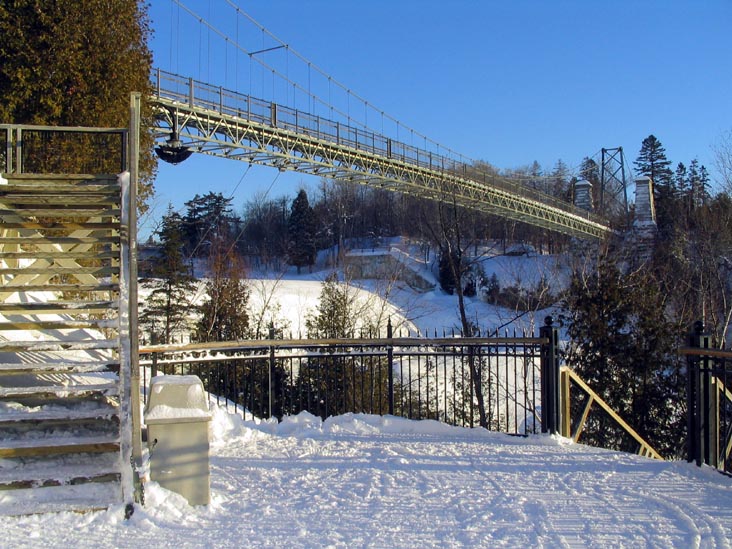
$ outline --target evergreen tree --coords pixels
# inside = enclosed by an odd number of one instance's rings
[[[693,159],[689,164],[688,177],[686,188],[689,195],[689,201],[692,208],[697,208],[707,203],[710,197],[709,192],[709,177],[706,168],[702,165],[700,165],[697,159]]]
[[[563,199],[569,198],[571,193],[570,180],[570,174],[568,166],[560,158],[555,165],[549,177],[546,193]]]
[[[185,203],[187,210],[183,220],[184,238],[188,254],[197,257],[211,255],[211,244],[218,241],[228,241],[230,237],[234,237],[231,230],[237,220],[232,211],[231,206],[232,198],[225,198],[222,193],[209,192],[202,196],[196,194],[193,199]]]
[[[316,226],[314,213],[309,203],[306,191],[301,189],[292,204],[288,225],[289,243],[289,263],[297,267],[298,275],[301,271],[301,267],[306,266],[310,267],[314,264],[316,252],[315,244]]]
[[[133,0],[86,0],[82,2],[39,0],[17,0],[0,4],[0,123],[74,126],[125,127],[129,125],[129,94],[133,91],[142,92],[143,102],[151,90],[149,76],[153,57],[147,45],[151,32],[146,3]],[[95,150],[82,142],[73,148],[47,152],[53,157],[63,156],[68,162],[60,167],[65,171],[78,174],[82,169],[93,174],[88,166],[97,166],[106,151]],[[141,208],[152,193],[152,183],[156,164],[152,148],[153,134],[145,129],[141,138],[141,187],[138,192]],[[152,111],[148,103],[143,103],[143,128],[152,127]]]
[[[494,272],[488,280],[483,279],[481,286],[481,297],[487,302],[491,304],[496,304],[499,295],[501,291],[500,283],[496,273]]]
[[[673,224],[680,214],[680,205],[678,201],[678,190],[670,167],[671,163],[666,157],[665,150],[660,141],[653,135],[649,135],[643,142],[638,156],[634,163],[637,172],[652,179],[654,187],[654,194],[658,226],[661,234],[668,238],[672,229]]]
[[[665,316],[665,297],[651,271],[643,269],[626,274],[621,271],[615,259],[605,256],[587,271],[575,270],[565,302],[564,320],[571,344],[566,356],[567,363],[617,412],[662,454],[676,457],[683,445],[684,423],[681,411],[684,386],[679,358],[676,351],[678,327]],[[589,421],[582,439],[601,446],[634,451],[633,443],[623,436],[611,420],[602,414],[595,414]]]
[[[306,318],[306,326],[308,337],[315,338],[340,338],[353,337],[356,327],[357,319],[353,304],[353,300],[347,284],[339,282],[336,273],[331,273],[324,282],[320,295],[317,311]]]
[[[638,156],[634,163],[637,172],[642,175],[650,177],[657,188],[673,189],[672,174],[670,168],[671,162],[666,158],[665,149],[657,138],[652,134],[643,140],[641,148]]]
[[[184,257],[181,237],[182,217],[169,205],[167,213],[162,220],[160,229],[156,233],[160,239],[161,245],[160,256],[153,266],[152,272],[154,279],[143,280],[143,285],[152,289],[140,315],[140,323],[156,335],[159,342],[170,343],[175,332],[186,328],[188,316],[195,309],[191,304],[192,295],[195,290],[195,283]]]
[[[683,194],[687,192],[688,180],[688,171],[686,166],[680,161],[677,165],[674,175],[674,186],[678,191],[679,193]]]
[[[299,394],[308,396],[306,409],[324,418],[354,410],[348,410],[349,394],[351,396],[357,374],[355,361],[347,357],[330,357],[326,355],[322,357],[313,357],[300,367],[297,390]],[[339,282],[336,274],[333,273],[326,278],[322,288],[317,310],[306,318],[307,335],[312,338],[329,339],[353,337],[357,320],[347,285]]]
[[[243,267],[241,261],[233,251],[233,246],[222,240],[218,239],[214,243],[209,261],[209,276],[205,286],[205,301],[200,307],[201,315],[197,325],[197,336],[200,341],[232,341],[245,339],[250,336],[249,315],[248,311],[249,297],[249,290],[242,277]]]
[[[674,173],[674,186],[678,194],[678,197],[674,197],[674,200],[678,200],[681,205],[678,211],[683,211],[685,221],[692,215],[693,207],[692,193],[689,184],[690,180],[689,175],[689,171],[685,165],[681,162],[679,162]],[[681,220],[677,219],[677,223]]]

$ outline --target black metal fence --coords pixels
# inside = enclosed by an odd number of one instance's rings
[[[555,355],[545,352],[550,339],[514,334],[510,337],[394,337],[389,332],[386,338],[319,340],[269,340],[222,343],[203,343],[180,346],[154,346],[141,349],[143,375],[170,374],[193,374],[198,376],[219,404],[243,414],[265,418],[296,414],[304,410],[324,418],[345,413],[389,414],[414,419],[432,419],[458,426],[485,426],[491,430],[515,434],[541,431],[541,357]]]
[[[732,473],[732,460],[730,456],[732,452],[732,351],[724,351],[712,348],[712,335],[705,331],[703,323],[699,322],[689,337],[689,347],[681,351],[687,356],[688,372],[687,399],[688,437],[688,461],[694,461],[699,465],[706,464],[728,473]]]
[[[117,174],[127,169],[127,128],[60,127],[50,126],[0,124],[0,173],[29,174]]]

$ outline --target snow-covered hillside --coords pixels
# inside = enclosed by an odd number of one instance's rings
[[[669,463],[573,444],[561,438],[538,435],[522,438],[446,426],[430,421],[419,422],[387,417],[348,415],[323,421],[304,413],[278,424],[247,422],[216,408],[212,425],[212,505],[190,508],[180,497],[153,484],[146,485],[147,508],[138,508],[129,522],[124,522],[122,508],[86,514],[43,515],[0,519],[0,546],[5,547],[242,547],[642,547],[729,547],[732,543],[732,478],[685,463]]]

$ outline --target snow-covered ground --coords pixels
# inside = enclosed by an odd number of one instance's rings
[[[146,487],[146,508],[138,508],[129,522],[123,521],[123,508],[80,515],[67,513],[0,519],[0,546],[5,547],[272,547],[549,547],[732,547],[732,479],[687,463],[669,463],[578,445],[557,437],[536,435],[524,438],[388,417],[348,415],[323,421],[305,413],[279,424],[246,422],[215,407],[211,424],[212,442],[211,473],[212,504],[191,508],[177,495],[149,482]]]
[[[252,547],[676,547],[732,547],[732,480],[710,469],[679,462],[669,463],[588,447],[558,437],[538,435],[523,438],[443,425],[432,421],[412,421],[391,417],[347,415],[322,421],[306,413],[277,422],[246,421],[213,405],[211,468],[212,504],[192,508],[179,496],[149,481],[146,485],[146,507],[138,507],[129,522],[124,520],[122,507],[85,514],[64,513],[18,517],[0,517],[0,547]],[[400,286],[386,290],[374,281],[360,281],[361,293],[388,297],[388,305],[373,299],[373,307],[406,320],[405,326],[438,328],[456,326],[455,299],[438,291],[416,294]],[[325,271],[299,277],[290,274],[278,283],[251,277],[253,302],[270,297],[270,312],[295,327],[315,305]],[[470,312],[484,326],[501,322],[512,315],[473,299]],[[521,266],[515,258],[505,258],[507,272]]]

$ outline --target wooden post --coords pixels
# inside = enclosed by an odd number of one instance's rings
[[[560,376],[560,435],[567,438],[571,437],[571,418],[570,395],[570,383],[571,379],[566,366],[561,369]]]

